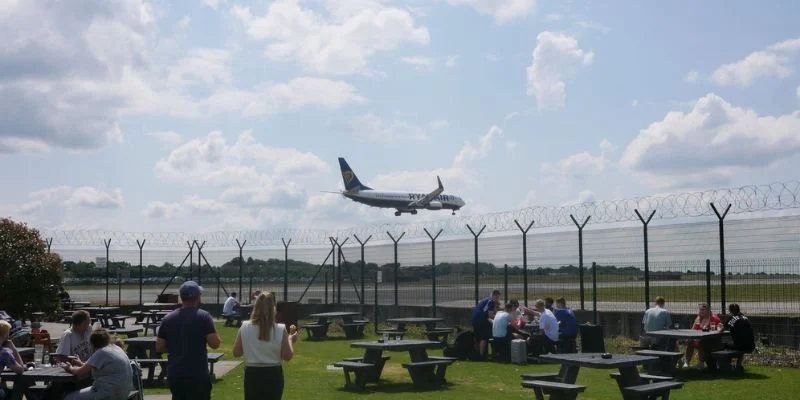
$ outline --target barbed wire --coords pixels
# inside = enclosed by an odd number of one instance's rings
[[[573,217],[581,223],[590,217],[589,224],[595,225],[634,221],[638,220],[635,210],[639,211],[645,219],[654,210],[653,220],[664,220],[710,216],[716,216],[712,202],[721,215],[730,204],[729,215],[800,208],[800,180],[767,184],[751,185],[726,189],[712,189],[707,191],[675,193],[663,195],[570,204],[561,206],[534,206],[511,211],[474,215],[465,215],[439,220],[422,221],[410,223],[386,223],[342,229],[298,229],[286,228],[252,231],[221,231],[204,233],[164,232],[126,232],[95,230],[40,230],[42,236],[52,238],[54,246],[101,246],[104,240],[111,239],[112,246],[134,247],[138,241],[144,241],[148,247],[188,247],[193,241],[204,242],[208,248],[235,246],[236,240],[247,241],[247,246],[282,246],[282,239],[292,239],[292,245],[330,245],[329,237],[343,238],[356,235],[363,239],[371,236],[379,240],[388,240],[387,231],[396,237],[405,232],[404,239],[428,238],[428,232],[435,236],[441,229],[441,236],[468,235],[467,224],[477,230],[486,225],[484,232],[520,232],[515,220],[524,228],[533,221],[536,228],[574,226]]]

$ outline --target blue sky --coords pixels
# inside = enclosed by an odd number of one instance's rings
[[[80,4],[13,1],[0,14],[0,125],[1,214],[42,228],[144,231],[194,231],[347,226],[398,220],[390,210],[372,209],[322,191],[342,188],[336,157],[345,156],[364,183],[380,189],[426,191],[435,188],[435,175],[441,175],[447,192],[461,195],[468,204],[461,213],[472,214],[516,209],[528,205],[552,205],[796,179],[800,160],[800,31],[794,17],[800,13],[797,2],[653,2],[619,1],[613,3],[518,0],[319,0],[152,2],[133,0],[109,2],[97,0]],[[448,212],[427,212],[402,219],[447,218]]]

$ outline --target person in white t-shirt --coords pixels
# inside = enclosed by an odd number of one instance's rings
[[[84,310],[79,310],[74,312],[71,318],[71,327],[66,330],[60,338],[59,344],[55,353],[66,356],[77,356],[81,361],[85,362],[92,356],[94,349],[91,343],[90,338],[92,332],[90,328],[91,320],[89,313]]]
[[[554,351],[556,342],[559,338],[559,330],[558,321],[553,312],[546,308],[544,300],[538,299],[535,303],[533,311],[539,318],[539,333],[531,336],[528,340],[531,352],[535,358],[539,355]]]
[[[221,313],[225,316],[233,314],[233,310],[235,306],[239,306],[240,304],[237,299],[237,293],[235,292],[231,292],[230,296],[227,298],[224,304],[223,309],[223,313]]]
[[[234,357],[244,357],[245,368],[244,381],[245,400],[260,400],[281,399],[284,386],[284,380],[282,362],[292,360],[294,353],[293,345],[297,340],[296,326],[292,325],[288,332],[285,324],[276,322],[276,301],[274,293],[264,292],[257,297],[250,320],[243,321],[236,338],[233,350]]]

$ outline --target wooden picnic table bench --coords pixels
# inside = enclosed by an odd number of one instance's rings
[[[680,357],[684,354],[680,352],[653,350],[645,349],[643,350],[638,350],[634,353],[638,355],[649,356],[657,356],[661,362],[647,365],[644,367],[650,373],[659,372],[671,376],[675,376],[676,365]]]
[[[160,387],[165,385],[164,381],[166,377],[168,359],[164,358],[153,358],[151,359],[136,359],[142,368],[148,370],[147,374],[144,380],[148,387]],[[224,355],[224,353],[208,353],[207,358],[209,365],[209,374],[212,382],[216,382],[216,376],[214,372],[214,364],[220,361]],[[161,370],[157,378],[155,375],[155,368],[159,366]]]
[[[743,372],[743,364],[744,352],[731,349],[724,349],[711,352],[711,356],[717,360],[717,367],[722,372],[732,372],[734,371]],[[734,359],[738,360],[735,369],[732,364],[732,363],[733,358]]]
[[[312,324],[308,324],[300,325],[300,329],[306,329],[308,336],[308,340],[321,340],[327,338],[328,324],[310,323]]]
[[[452,328],[446,328],[442,327],[440,328],[429,329],[424,332],[428,339],[432,341],[438,341],[447,342],[449,336],[453,330]]]

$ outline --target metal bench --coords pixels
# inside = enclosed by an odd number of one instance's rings
[[[717,368],[721,371],[726,372],[743,371],[743,366],[744,352],[731,349],[712,351],[711,356],[715,358],[717,362]],[[738,360],[735,368],[731,365],[734,358]]]
[[[585,391],[586,386],[563,383],[559,382],[539,380],[534,380],[530,381],[523,381],[521,384],[523,387],[533,389],[537,400],[544,400],[545,391],[550,394],[550,400],[573,400],[577,398],[578,393]]]
[[[684,354],[680,352],[676,352],[653,350],[639,350],[635,352],[637,355],[658,357],[660,361],[657,367],[652,364],[644,366],[648,373],[658,372],[672,376],[674,376],[677,362],[680,357]]]
[[[341,323],[340,325],[344,331],[347,338],[350,339],[355,339],[364,337],[364,328],[367,323],[363,321],[355,322],[356,321],[348,323]]]
[[[441,327],[443,328],[436,328],[428,330],[424,332],[427,337],[429,341],[440,341],[445,342],[448,340],[449,334],[451,334],[453,330],[452,328],[447,328]]]
[[[674,381],[675,377],[646,374],[644,374],[639,374],[639,376],[645,383],[662,382]],[[620,372],[613,372],[609,374],[611,378],[616,379],[614,380],[619,381],[620,376]]]
[[[447,366],[455,362],[456,358],[444,357],[430,357],[428,360],[408,363],[403,363],[402,366],[408,370],[414,386],[421,388],[435,387],[440,386],[446,383],[445,375]]]
[[[332,364],[336,367],[340,367],[343,369],[345,380],[345,387],[349,389],[363,389],[370,377],[370,371],[375,371],[375,364],[370,364],[359,361],[343,361]],[[355,376],[355,382],[352,381],[350,377],[350,372],[353,372]]]
[[[130,313],[132,317],[135,317],[135,321],[132,323],[135,325],[140,325],[142,322],[145,316],[144,312],[140,311],[133,311]]]
[[[112,317],[111,318],[111,319],[113,323],[113,327],[120,328],[124,328],[125,326],[125,320],[129,318],[131,318],[131,316],[123,315],[117,315]]]
[[[308,334],[308,340],[318,340],[325,339],[327,336],[328,324],[306,324],[300,326],[300,328],[306,329]]]
[[[665,400],[669,399],[670,390],[683,388],[684,382],[674,381],[665,381],[627,387],[622,389],[626,398],[646,400],[653,399],[660,397]]]
[[[214,364],[219,361],[221,360],[224,355],[224,353],[218,353],[214,352],[216,353],[208,353],[207,355],[207,359],[209,363],[209,371],[212,383],[216,381],[216,376],[214,372]]]
[[[560,378],[559,373],[555,372],[547,372],[545,373],[533,373],[521,374],[521,379],[528,381],[540,380],[545,381],[560,382]]]
[[[382,372],[386,362],[392,357],[390,356],[382,356],[380,360],[376,363],[373,372],[368,373],[367,382],[377,382]],[[363,357],[352,357],[350,358],[345,358],[344,361],[349,362],[357,362],[364,363]]]

